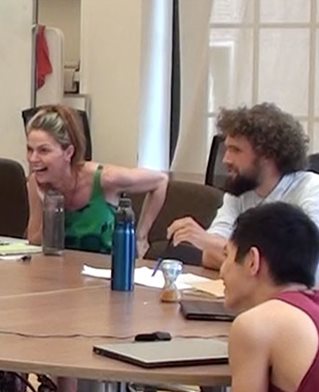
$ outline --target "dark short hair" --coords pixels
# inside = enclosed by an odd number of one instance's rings
[[[272,103],[262,103],[249,108],[245,106],[234,109],[228,109],[222,108],[218,116],[216,125],[219,132],[225,137],[229,136],[233,137],[240,136],[246,137],[257,155],[273,159],[278,169],[281,174],[286,174],[305,169],[307,165],[307,153],[309,140],[304,131],[300,123],[290,114],[283,111]]]
[[[236,221],[235,228],[232,234],[231,240],[237,248],[236,261],[240,263],[251,247],[256,247],[264,258],[268,266],[270,275],[276,284],[299,283],[304,284],[308,287],[312,287],[315,283],[315,278],[319,257],[319,232],[315,223],[298,207],[282,202],[270,203],[252,208],[240,215]]]

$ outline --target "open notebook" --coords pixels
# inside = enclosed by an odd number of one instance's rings
[[[167,341],[143,342],[119,343],[102,344],[93,346],[93,351],[97,354],[148,368],[197,365],[212,364],[222,364],[228,362],[228,343],[224,341],[213,338],[180,338]]]
[[[41,253],[42,251],[42,247],[40,246],[30,245],[26,240],[22,239],[18,239],[7,237],[0,237],[0,256],[15,255],[24,255],[28,254]]]

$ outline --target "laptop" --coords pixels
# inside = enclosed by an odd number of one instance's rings
[[[212,338],[178,338],[167,341],[139,342],[121,343],[115,343],[94,345],[93,352],[99,355],[123,361],[146,368],[168,367],[213,364],[224,364],[228,362],[228,342]]]
[[[221,321],[233,321],[235,317],[235,313],[225,310],[223,302],[219,301],[197,300],[189,300],[185,299],[180,301],[180,309],[183,315],[186,319],[193,320]]]

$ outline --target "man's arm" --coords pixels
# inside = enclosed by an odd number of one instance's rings
[[[233,323],[230,334],[229,343],[229,357],[232,379],[232,392],[245,392],[249,391],[260,392],[267,392],[269,385],[269,348],[267,336],[267,331],[265,334],[265,321],[255,319],[259,316],[250,311],[237,317]]]
[[[203,250],[202,259],[202,263],[205,268],[214,269],[219,270],[224,260],[224,248],[227,242],[227,239],[218,235],[213,234],[209,234],[209,242]]]
[[[174,247],[183,242],[187,242],[200,249],[203,250],[202,262],[204,267],[214,269],[219,269],[223,261],[223,249],[233,229],[233,224],[239,213],[239,209],[238,198],[225,193],[222,207],[218,210],[217,214],[210,227],[207,231],[202,227],[193,219],[191,217],[187,217],[175,220],[169,227],[167,231],[167,238],[173,240]]]
[[[190,217],[186,217],[174,221],[167,229],[167,238],[172,240],[174,247],[184,242],[189,243],[203,251],[202,262],[204,267],[212,269],[219,269],[223,261],[223,250],[227,240],[219,235],[210,234],[193,219]]]
[[[319,229],[319,175],[311,173],[313,175],[312,182],[307,185],[302,191],[302,197],[298,200],[297,205],[303,209],[310,218],[314,221]]]
[[[223,263],[224,257],[223,251],[228,239],[232,232],[234,223],[241,211],[240,206],[239,198],[226,193],[223,200],[223,205],[218,209],[217,214],[211,225],[207,231],[210,240],[203,249],[202,263],[204,267],[214,269],[219,269]]]

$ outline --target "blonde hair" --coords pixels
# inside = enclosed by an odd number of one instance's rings
[[[27,135],[32,131],[37,130],[41,130],[46,132],[54,138],[61,146],[64,150],[71,145],[74,147],[74,153],[71,159],[71,165],[74,166],[83,162],[85,154],[86,142],[81,119],[78,113],[71,108],[61,105],[47,105],[41,107],[39,111],[31,118],[27,125]]]

